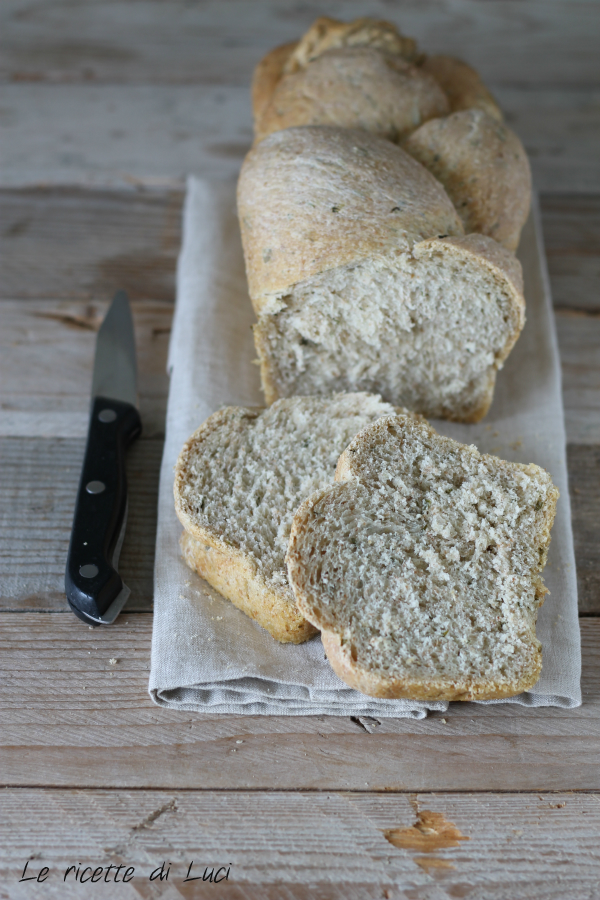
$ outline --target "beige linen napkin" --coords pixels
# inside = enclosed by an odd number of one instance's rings
[[[177,303],[169,354],[170,387],[165,448],[161,472],[155,576],[155,606],[149,691],[156,704],[187,710],[230,713],[308,715],[425,716],[428,710],[446,710],[446,702],[389,701],[370,698],[345,686],[330,669],[318,637],[301,645],[282,645],[213,590],[181,561],[178,543],[181,528],[173,509],[173,466],[185,440],[207,416],[222,405],[263,405],[251,329],[254,317],[248,296],[235,205],[235,186],[229,183],[209,183],[189,179],[184,214],[183,245],[178,265]],[[494,405],[484,422],[476,426],[434,422],[439,431],[501,457],[519,462],[534,462],[549,470],[561,493],[545,579],[550,592],[538,619],[538,634],[543,645],[543,671],[534,690],[505,701],[534,706],[579,706],[580,651],[575,571],[567,479],[565,438],[558,352],[536,210],[525,228],[519,255],[524,266],[527,304],[527,325],[498,380]]]

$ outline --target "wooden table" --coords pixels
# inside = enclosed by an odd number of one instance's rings
[[[0,897],[274,898],[407,898],[411,900],[600,897],[600,553],[597,536],[600,517],[600,136],[599,71],[600,6],[576,0],[441,0],[352,2],[112,0],[4,0],[0,114],[3,130],[0,316],[0,514],[1,736],[0,771],[2,819]],[[248,86],[253,65],[270,46],[296,37],[323,11],[346,18],[366,13],[392,18],[427,50],[456,53],[479,67],[528,149],[541,202],[562,362],[583,645],[584,706],[572,711],[458,704],[423,721],[321,717],[231,717],[178,713],[154,707],[147,694],[157,485],[168,383],[165,372],[186,172],[233,178],[252,138]],[[121,568],[133,596],[113,628],[89,630],[65,608],[63,571],[86,428],[95,332],[116,287],[126,288],[132,298],[137,332],[144,435],[130,454],[131,508]],[[68,865],[113,866],[92,889],[63,876]],[[192,876],[230,865],[227,882],[182,881],[193,859]],[[148,875],[165,860],[172,865],[168,880],[149,881]],[[28,859],[27,877],[49,867],[46,882],[18,881]],[[136,868],[132,882],[122,882],[125,865]]]

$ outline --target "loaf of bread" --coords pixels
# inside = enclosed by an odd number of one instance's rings
[[[293,48],[283,67],[283,74],[290,74],[306,68],[310,62],[325,52],[336,49],[360,47],[367,47],[404,58],[408,62],[418,63],[422,57],[418,50],[415,40],[401,34],[395,25],[389,22],[368,17],[362,17],[348,23],[323,16],[318,18]]]
[[[437,434],[426,422],[395,415],[383,418],[361,431],[340,457],[335,484],[322,488],[305,501],[294,517],[287,557],[289,577],[300,610],[321,632],[323,645],[334,670],[349,686],[374,697],[434,700],[477,700],[505,698],[531,688],[540,676],[542,648],[534,633],[537,613],[546,592],[541,575],[546,561],[558,493],[547,472],[536,466],[505,462]]]
[[[441,182],[459,214],[466,233],[477,233],[488,235],[511,251],[517,249],[522,228],[529,214],[531,195],[531,176],[527,155],[517,135],[504,124],[480,109],[471,108],[427,122],[412,133],[403,143],[404,149],[420,162]]]
[[[285,65],[292,52],[299,42],[294,41],[276,47],[264,56],[255,68],[252,81],[251,90],[253,115],[256,124],[260,120],[271,99],[277,85],[282,76]]]
[[[307,125],[328,125],[365,129],[397,143],[427,120],[450,113],[450,106],[446,95],[431,75],[406,61],[403,57],[359,46],[328,50],[309,62],[306,67],[280,78],[269,101],[255,117],[255,139],[258,143],[269,134],[289,127]]]
[[[258,319],[254,332],[267,404],[286,396],[365,390],[380,394],[388,401],[429,416],[468,422],[481,420],[491,403],[496,375],[525,323],[520,264],[513,255],[487,236],[464,234],[462,223],[441,184],[421,165],[396,145],[363,131],[325,127],[291,128],[271,135],[254,148],[243,163],[238,186],[238,207],[250,294]]]
[[[477,71],[463,61],[446,55],[426,56],[422,63],[422,69],[432,75],[446,94],[453,112],[472,108],[482,110],[497,120],[502,122],[503,115],[496,101],[483,82]]]
[[[375,396],[364,394],[342,394],[327,399],[303,397],[280,401],[266,410],[229,407],[210,416],[183,447],[176,466],[174,491],[176,511],[185,529],[180,543],[185,561],[225,597],[282,642],[303,642],[316,630],[299,612],[287,580],[285,558],[292,518],[298,506],[313,491],[333,481],[338,457],[353,437],[368,424],[396,410]]]
[[[365,18],[346,23],[320,16],[300,40],[275,48],[260,61],[254,72],[252,91],[256,141],[277,130],[293,126],[321,124],[363,128],[397,141],[431,117],[470,108],[481,109],[500,121],[502,114],[496,102],[476,71],[463,61],[447,56],[427,57],[419,52],[415,40],[402,35],[392,23]],[[411,102],[414,107],[411,121],[408,108]]]

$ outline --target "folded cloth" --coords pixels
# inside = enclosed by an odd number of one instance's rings
[[[186,438],[213,412],[222,405],[264,406],[251,331],[254,317],[248,295],[235,206],[235,187],[229,183],[209,183],[191,178],[189,182],[184,211],[183,245],[178,266],[176,307],[169,353],[170,386],[164,455],[161,469],[155,573],[154,620],[149,691],[155,703],[173,708],[218,713],[424,717],[428,710],[446,710],[448,703],[373,699],[347,687],[331,670],[318,637],[300,645],[281,644],[212,589],[185,565],[179,551],[180,524],[173,509],[173,465]],[[539,615],[537,632],[543,646],[543,674],[533,690],[506,701],[525,705],[573,707],[581,704],[579,681],[581,668],[575,569],[568,488],[559,359],[537,212],[536,208],[523,233],[520,256],[524,268],[528,323],[498,380],[493,407],[484,422],[474,426],[434,421],[438,431],[509,460],[537,463],[549,471],[561,494],[544,578],[550,593]]]

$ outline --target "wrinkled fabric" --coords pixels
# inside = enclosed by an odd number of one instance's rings
[[[169,354],[170,387],[164,455],[161,468],[155,574],[153,639],[149,691],[156,704],[184,710],[241,714],[389,716],[423,718],[429,710],[446,711],[449,703],[373,699],[347,687],[332,671],[318,636],[301,645],[282,645],[220,595],[183,563],[179,549],[180,525],[173,506],[173,468],[184,441],[213,412],[223,405],[264,406],[251,330],[255,318],[249,301],[235,205],[235,186],[229,183],[210,183],[191,178],[184,209],[183,243],[177,273],[177,301]],[[508,460],[536,463],[549,471],[561,494],[544,579],[550,592],[539,614],[537,632],[544,648],[541,678],[531,691],[501,702],[535,706],[575,707],[581,704],[580,681],[581,664],[575,565],[567,478],[566,449],[559,358],[537,208],[533,212],[523,233],[519,254],[524,270],[528,323],[498,378],[494,403],[486,419],[475,426],[433,421],[439,432]]]

